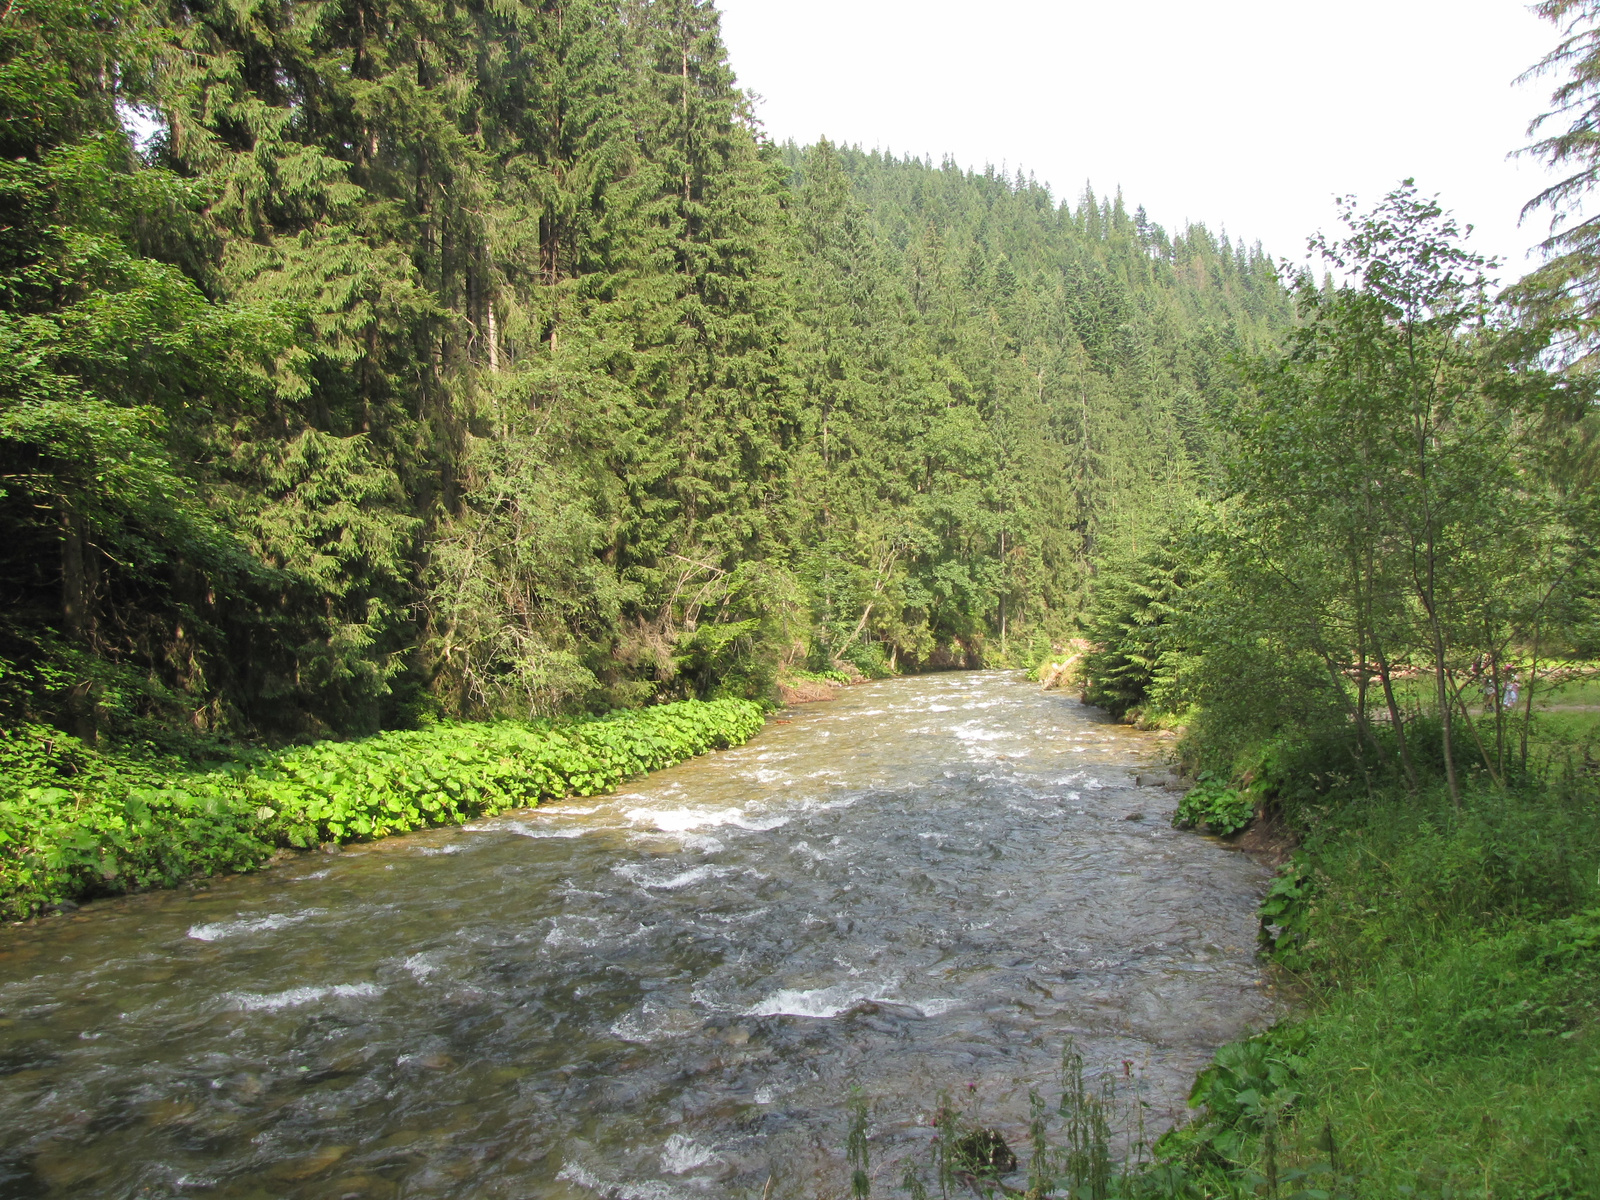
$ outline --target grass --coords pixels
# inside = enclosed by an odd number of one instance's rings
[[[1555,706],[1592,705],[1600,706],[1600,663],[1573,660],[1541,664],[1535,695],[1535,709]],[[1393,685],[1397,701],[1404,710],[1412,712],[1434,712],[1436,706],[1432,672],[1422,672],[1414,676],[1394,678]],[[1474,712],[1483,707],[1482,694],[1468,693],[1468,703]],[[1374,681],[1371,703],[1376,707],[1383,704],[1381,692]],[[1560,681],[1551,681],[1551,672],[1574,676]]]
[[[1300,943],[1288,957],[1305,999],[1307,1044],[1295,1138],[1286,1148],[1287,1162],[1325,1160],[1324,1130],[1334,1130],[1361,1196],[1474,1197],[1496,1199],[1600,1197],[1600,821],[1592,782],[1581,774],[1518,793],[1485,792],[1470,796],[1459,815],[1440,797],[1382,796],[1329,815],[1313,834],[1314,884]]]
[[[1530,737],[1530,746],[1542,747],[1545,760],[1570,752],[1582,753],[1585,748],[1600,744],[1600,711],[1560,711],[1540,712],[1536,710],[1536,723]]]

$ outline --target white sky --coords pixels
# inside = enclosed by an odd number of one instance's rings
[[[1528,268],[1527,250],[1542,237],[1549,218],[1535,215],[1518,228],[1519,209],[1542,185],[1544,170],[1531,160],[1506,160],[1554,87],[1548,76],[1514,88],[1512,81],[1553,47],[1557,32],[1515,0],[1150,0],[1137,4],[1058,0],[720,0],[726,42],[741,85],[764,98],[757,111],[772,136],[810,142],[819,137],[941,159],[947,153],[964,166],[1020,166],[1075,201],[1087,179],[1101,193],[1121,187],[1130,210],[1140,203],[1169,230],[1192,218],[1299,261],[1309,233],[1336,225],[1332,196],[1352,192],[1368,205],[1407,175],[1475,228],[1473,248],[1502,258],[1507,282]]]

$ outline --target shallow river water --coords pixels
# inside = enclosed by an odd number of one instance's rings
[[[877,1161],[915,1149],[941,1090],[968,1095],[1009,1129],[1025,1114],[1027,1086],[1049,1082],[1070,1037],[1094,1072],[1132,1079],[1157,1127],[1179,1113],[1194,1072],[1217,1044],[1269,1019],[1273,1007],[1253,960],[1253,906],[1267,872],[1239,853],[1167,824],[1178,793],[1157,785],[1165,743],[1013,675],[990,672],[885,680],[781,716],[749,744],[659,772],[622,793],[399,838],[188,889],[99,903],[73,916],[0,931],[0,1197],[473,1198],[759,1196],[770,1174],[776,1197],[838,1190],[847,1098],[856,1086],[871,1100]]]

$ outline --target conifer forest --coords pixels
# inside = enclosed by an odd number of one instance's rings
[[[762,696],[781,666],[888,668],[1012,661],[1071,633],[1097,554],[1138,541],[1168,497],[1191,494],[1213,451],[1207,416],[1227,392],[1225,355],[1271,344],[1293,308],[1266,256],[1197,227],[1167,232],[1110,195],[1060,202],[1036,182],[831,146],[771,145],[748,114],[706,3],[532,3],[507,7],[109,7],[20,1],[5,23],[4,480],[4,704],[84,736],[148,736],[169,728],[268,739],[357,734],[416,723],[420,716],[536,716],[707,695]]]
[[[1600,0],[1538,0],[1551,49],[1527,74],[1550,100],[1519,150],[1550,171],[1525,210],[1539,259],[1521,271],[1475,252],[1466,220],[1421,179],[1337,201],[1302,261],[1218,227],[1164,225],[1122,192],[1058,191],[1025,171],[768,134],[725,49],[713,0],[0,0],[0,1197],[662,1197],[1003,1196],[1097,1200],[1600,1200],[1600,215]]]

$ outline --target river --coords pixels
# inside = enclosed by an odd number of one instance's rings
[[[473,1198],[760,1196],[770,1174],[775,1198],[838,1189],[848,1094],[858,1086],[872,1103],[874,1156],[883,1163],[916,1147],[940,1091],[957,1090],[1011,1131],[1026,1110],[1026,1087],[1049,1080],[1070,1037],[1093,1072],[1133,1081],[1155,1126],[1179,1115],[1191,1078],[1217,1044],[1270,1019],[1274,1007],[1254,959],[1254,905],[1268,873],[1243,855],[1168,823],[1178,793],[1151,784],[1168,743],[1008,673],[980,672],[885,680],[780,716],[745,747],[703,756],[607,796],[300,858],[266,872],[92,905],[73,915],[0,931],[0,1197]]]

